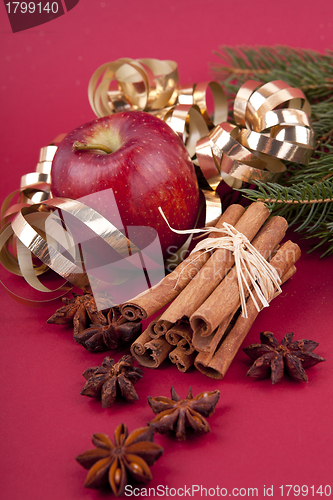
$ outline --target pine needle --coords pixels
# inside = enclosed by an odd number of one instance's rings
[[[253,201],[261,200],[268,204],[273,213],[284,216],[290,225],[297,231],[305,234],[307,238],[317,238],[314,248],[323,247],[322,256],[333,255],[333,50],[327,50],[322,54],[316,51],[280,46],[269,47],[265,46],[254,47],[240,46],[236,47],[222,46],[215,54],[221,59],[220,63],[211,66],[215,79],[219,81],[226,91],[229,102],[233,102],[240,86],[249,79],[257,80],[263,84],[273,80],[282,80],[292,86],[302,90],[311,104],[313,129],[316,135],[316,148],[308,166],[287,162],[287,171],[278,183],[267,183],[255,182],[255,189],[244,188],[239,190],[242,195]],[[232,114],[230,109],[230,117],[232,121]]]

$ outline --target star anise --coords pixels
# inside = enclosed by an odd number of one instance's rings
[[[110,407],[114,402],[119,392],[126,401],[131,402],[138,400],[138,396],[133,386],[143,375],[143,371],[139,368],[134,366],[134,358],[129,355],[124,355],[117,363],[109,357],[105,357],[101,366],[93,367],[86,370],[83,374],[87,381],[80,394],[90,397],[101,397],[103,408]]]
[[[129,321],[121,315],[120,310],[118,306],[114,306],[109,311],[107,315],[107,319],[105,323],[91,325],[90,327],[81,331],[74,335],[75,341],[83,346],[89,351],[94,352],[116,349],[136,339],[142,333],[142,325],[140,320],[134,321]]]
[[[163,434],[172,431],[176,432],[176,437],[182,440],[186,440],[186,427],[191,428],[196,433],[206,433],[210,432],[210,426],[204,417],[208,417],[212,415],[215,410],[215,407],[219,399],[220,393],[218,390],[207,392],[203,392],[194,397],[190,388],[187,396],[184,400],[179,397],[173,386],[171,389],[171,399],[164,397],[155,397],[157,398],[148,397],[148,402],[153,412],[158,415],[147,424],[153,427],[156,432]]]
[[[123,495],[129,478],[137,482],[147,483],[152,479],[152,475],[149,466],[154,464],[159,457],[163,454],[163,448],[159,445],[153,442],[153,429],[150,427],[139,428],[128,435],[128,430],[126,424],[121,424],[116,429],[114,435],[114,443],[106,434],[93,434],[92,441],[96,448],[85,452],[75,458],[84,467],[89,470],[84,485],[85,487],[94,488],[99,488],[109,484],[113,492],[116,496]]]
[[[58,309],[46,322],[50,324],[63,325],[73,323],[74,329],[74,335],[76,335],[83,331],[89,324],[93,323],[106,324],[107,322],[106,318],[102,312],[98,310],[93,295],[90,293],[85,293],[82,295],[76,293],[72,293],[73,297],[72,299],[65,297],[61,298],[65,305]]]
[[[308,378],[305,369],[325,360],[325,359],[312,352],[319,344],[311,340],[305,340],[293,341],[294,332],[291,332],[285,335],[280,344],[272,332],[261,332],[260,335],[261,344],[252,344],[242,350],[255,361],[247,373],[247,376],[251,376],[257,378],[266,378],[270,376],[273,384],[279,382],[283,377],[285,371],[294,380],[307,382]]]

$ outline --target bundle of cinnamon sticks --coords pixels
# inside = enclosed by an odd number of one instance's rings
[[[261,309],[260,297],[248,278],[245,284],[246,314],[241,309],[241,301],[238,277],[239,271],[235,263],[235,254],[230,249],[218,248],[208,251],[201,249],[193,252],[172,272],[152,288],[140,294],[132,300],[121,305],[121,312],[129,320],[146,319],[164,309],[130,347],[132,354],[141,365],[155,369],[168,357],[183,372],[193,365],[205,375],[218,379],[222,379]],[[210,233],[209,238],[221,238],[220,228],[224,227],[226,223],[234,227],[236,232],[246,237],[251,244],[277,272],[281,285],[296,272],[295,264],[301,253],[297,244],[287,241],[281,245],[281,241],[285,235],[288,225],[284,218],[276,216],[269,218],[270,211],[262,202],[254,202],[246,209],[240,205],[235,204],[228,207],[216,224],[216,230]]]

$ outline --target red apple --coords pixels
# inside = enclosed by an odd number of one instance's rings
[[[112,189],[124,227],[131,226],[149,226],[157,231],[160,241],[164,257],[168,257],[183,244],[187,237],[170,231],[158,210],[159,205],[173,228],[186,229],[193,227],[196,221],[199,203],[199,189],[193,165],[182,141],[164,121],[150,114],[139,111],[125,111],[94,120],[77,128],[68,134],[60,144],[53,161],[51,173],[51,187],[53,196],[78,199],[91,194]],[[107,197],[103,196],[99,206],[94,207],[112,222],[112,206],[108,206]],[[134,242],[142,248],[139,235],[134,235]],[[78,149],[73,148],[74,143],[79,143]],[[80,149],[84,145],[88,149]]]

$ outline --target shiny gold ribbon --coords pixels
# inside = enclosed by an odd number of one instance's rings
[[[234,188],[240,188],[243,182],[250,183],[255,180],[275,182],[286,168],[283,160],[307,164],[315,146],[315,138],[311,122],[311,108],[302,91],[291,87],[285,82],[278,80],[264,84],[250,80],[243,84],[236,95],[233,107],[234,124],[228,122],[228,103],[223,89],[218,82],[205,82],[181,87],[178,83],[179,78],[177,64],[173,61],[122,58],[99,67],[91,77],[88,88],[89,101],[95,114],[99,117],[127,109],[136,109],[151,113],[166,121],[184,142],[194,163],[200,168],[211,190],[203,190],[206,201],[206,222],[221,213],[221,201],[216,191],[222,181]],[[92,209],[77,201],[51,198],[50,187],[50,176],[52,161],[57,147],[52,145],[41,149],[38,163],[35,171],[22,176],[20,188],[6,197],[1,207],[0,226],[0,262],[10,272],[24,277],[31,286],[40,291],[52,291],[40,282],[39,276],[51,268],[67,282],[54,291],[62,294],[72,286],[88,287],[91,283],[78,255],[74,253],[69,260],[58,248],[57,238],[47,233],[45,222],[53,210],[68,213],[81,223],[89,226],[94,232],[123,257],[133,245],[109,222]],[[213,110],[209,109],[208,92],[212,94]],[[36,264],[32,256],[36,257],[42,262]]]
[[[17,301],[28,306],[36,306],[47,305],[50,301],[55,300],[67,293],[73,286],[68,283],[64,283],[55,289],[49,289],[39,281],[39,277],[50,269],[46,263],[40,263],[36,264],[33,260],[33,255],[26,245],[17,236],[11,222],[36,203],[40,203],[50,198],[50,174],[52,162],[57,146],[50,145],[45,147],[41,148],[38,161],[35,172],[28,173],[21,177],[20,188],[9,194],[2,203],[0,215],[0,263],[11,273],[22,277],[35,289],[41,292],[55,292],[49,294],[53,297],[48,300],[33,300],[19,296],[2,283],[8,294]],[[42,223],[45,218],[46,214],[39,213],[36,220],[36,215],[31,214],[27,215],[27,220],[24,222],[23,227],[33,222],[38,231],[42,230]]]
[[[50,197],[50,187],[51,177],[50,175],[53,158],[58,146],[50,145],[45,147],[41,148],[37,165],[35,171],[24,175],[21,177],[20,188],[9,194],[2,203],[0,215],[0,228],[16,215],[24,207],[46,200]],[[15,204],[11,204],[16,195],[17,197]]]
[[[57,149],[50,146],[41,150],[41,156],[37,166],[38,171],[23,176],[20,189],[7,196],[1,208],[0,249],[0,261],[4,268],[13,274],[23,277],[30,286],[40,292],[53,292],[53,299],[60,297],[74,286],[87,290],[92,290],[97,304],[100,297],[105,297],[104,293],[110,285],[119,285],[132,278],[133,273],[142,271],[142,258],[145,268],[159,272],[159,265],[142,252],[140,259],[137,255],[139,249],[110,222],[92,208],[77,200],[50,197],[49,179],[44,177],[49,175],[50,167],[49,162]],[[106,243],[113,252],[112,256],[107,251],[107,259],[113,258],[113,262],[101,262],[102,258],[98,255],[90,270],[82,254],[83,243],[80,224]],[[66,281],[61,286],[52,290],[40,281],[40,276],[50,269]],[[39,306],[50,301],[29,300],[14,294],[3,282],[2,284],[9,294],[18,301],[27,305]],[[95,267],[109,271],[107,282],[94,275]],[[75,231],[79,233],[79,242],[72,235],[67,216],[72,217]],[[111,294],[107,292],[111,307],[113,303]],[[19,196],[17,202],[11,205],[15,196]],[[37,203],[33,202],[35,197],[40,198]],[[35,184],[28,185],[29,179]],[[36,257],[40,262],[36,263]]]
[[[282,160],[307,164],[315,146],[315,138],[310,119],[311,108],[302,90],[289,86],[285,81],[277,80],[262,85],[259,81],[249,80],[241,86],[235,98],[233,110],[235,125],[228,123],[228,105],[225,93],[218,82],[203,82],[184,87],[179,86],[177,64],[173,61],[159,61],[155,59],[145,59],[135,60],[124,58],[104,65],[97,69],[89,82],[88,93],[91,106],[97,116],[103,116],[126,109],[138,109],[152,113],[167,122],[170,126],[182,139],[194,163],[199,166],[211,190],[216,191],[223,180],[231,187],[240,188],[243,182],[250,183],[255,180],[276,182],[286,167]],[[207,95],[209,90],[212,94],[214,105],[214,112],[209,112]],[[110,91],[110,85],[117,83],[117,88]]]
[[[115,61],[104,64],[95,71],[90,80],[88,88],[88,97],[92,108],[98,117],[105,116],[113,112],[117,112],[126,109],[136,109],[149,111],[163,108],[174,103],[173,95],[179,78],[177,64],[173,61],[163,61],[156,59],[142,59],[134,60],[127,58],[122,58]]]
[[[196,152],[199,165],[212,190],[216,190],[223,179],[233,187],[240,187],[242,182],[250,183],[255,180],[259,180],[263,182],[274,182],[278,181],[280,174],[286,170],[286,165],[280,160],[291,161],[303,164],[307,164],[314,150],[315,144],[315,138],[310,119],[311,111],[310,105],[302,91],[291,87],[283,81],[273,81],[261,86],[259,82],[249,80],[241,86],[235,98],[233,111],[236,127],[227,123],[218,124],[209,134],[198,142]],[[282,106],[288,106],[285,108],[274,109]],[[239,181],[230,180],[230,177]]]
[[[149,112],[166,121],[170,126],[182,139],[191,157],[195,159],[197,143],[201,138],[207,136],[209,132],[214,126],[213,119],[216,123],[227,120],[228,111],[226,95],[220,84],[214,81],[201,83],[182,87],[178,85],[179,78],[177,64],[173,61],[163,61],[155,59],[142,59],[134,60],[126,58],[122,58],[115,61],[104,64],[95,71],[90,80],[88,87],[88,96],[90,104],[97,117],[105,116],[109,114],[131,109]],[[221,202],[219,197],[208,196],[208,192],[204,190],[206,202],[207,220],[213,219],[217,212],[221,213]],[[211,93],[214,106],[212,119],[208,110],[208,102],[209,92]]]

